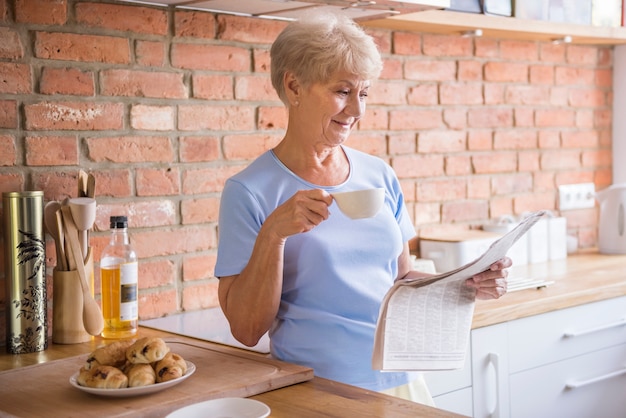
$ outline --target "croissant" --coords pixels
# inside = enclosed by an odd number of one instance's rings
[[[161,360],[157,362],[154,366],[156,373],[156,382],[163,382],[175,379],[183,376],[187,370],[187,363],[180,355],[170,352]]]
[[[123,370],[128,378],[128,387],[136,387],[152,385],[156,382],[156,375],[155,371],[151,365],[146,363],[140,363],[136,364],[128,363]]]
[[[120,340],[99,348],[92,352],[86,360],[85,369],[88,370],[99,365],[104,365],[118,367],[122,367],[126,360],[126,352],[128,348],[133,342],[132,340]]]
[[[119,389],[128,387],[128,377],[119,369],[113,366],[99,365],[91,368],[92,369],[81,368],[81,369],[77,378],[77,382],[79,385],[93,388],[108,389]]]
[[[170,349],[162,339],[157,337],[145,337],[138,340],[129,347],[126,351],[126,359],[131,363],[137,364],[138,363],[152,363],[163,359]]]

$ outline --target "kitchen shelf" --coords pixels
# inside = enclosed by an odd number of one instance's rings
[[[483,37],[522,40],[545,41],[558,41],[570,36],[572,44],[609,45],[626,44],[626,27],[597,27],[588,25],[521,19],[517,18],[440,10],[429,10],[420,12],[399,15],[381,19],[362,22],[363,26],[406,31],[461,35],[465,32],[481,29]]]

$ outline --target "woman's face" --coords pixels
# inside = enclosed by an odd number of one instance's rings
[[[300,123],[305,125],[306,132],[318,137],[318,141],[321,141],[330,146],[341,144],[347,139],[352,130],[365,112],[366,100],[370,84],[370,80],[362,80],[353,74],[343,71],[337,71],[327,82],[315,83],[305,89],[300,99],[298,110],[302,116]]]

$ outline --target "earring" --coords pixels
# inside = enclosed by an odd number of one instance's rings
[[[294,106],[297,106],[295,107],[299,106],[299,101],[296,100],[294,103]]]

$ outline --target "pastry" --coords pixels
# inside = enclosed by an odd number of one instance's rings
[[[98,365],[88,369],[82,367],[77,378],[77,383],[82,386],[93,388],[108,389],[115,389],[126,388],[128,385],[128,378],[121,370],[112,366],[102,365]]]
[[[129,347],[126,351],[126,358],[129,362],[134,364],[139,363],[152,363],[161,360],[169,352],[169,348],[161,338],[155,337],[145,337],[138,340]]]
[[[123,370],[128,378],[128,387],[136,387],[152,385],[156,382],[156,375],[155,371],[151,365],[146,363],[140,363],[136,364],[128,363],[126,367]]]
[[[97,349],[90,354],[86,361],[85,368],[88,370],[98,365],[104,365],[118,367],[123,366],[126,361],[126,352],[128,347],[132,344],[133,340],[122,340],[120,341],[116,341],[107,345]]]
[[[187,365],[185,360],[180,355],[170,352],[161,360],[156,363],[154,367],[156,374],[156,382],[163,382],[182,377],[187,372]]]

